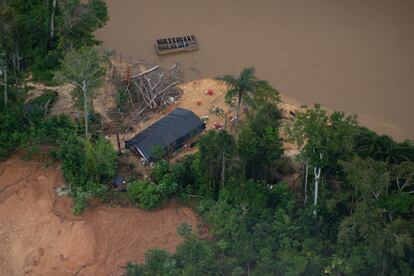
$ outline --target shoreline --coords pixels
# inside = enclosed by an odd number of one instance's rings
[[[207,3],[201,2],[195,5],[193,1],[185,0],[166,4],[160,0],[142,1],[126,0],[122,1],[106,0],[111,18],[106,25],[95,33],[97,39],[103,42],[102,47],[112,49],[124,59],[150,61],[166,67],[179,62],[187,79],[202,79],[228,74],[237,74],[243,67],[254,66],[257,70],[257,77],[268,81],[284,95],[309,106],[318,101],[324,108],[358,115],[359,123],[381,134],[386,134],[398,141],[414,138],[414,110],[411,106],[414,101],[413,55],[414,43],[414,2],[406,0],[397,3],[381,0],[381,4],[374,0],[345,2],[334,1],[328,5],[312,1],[300,4],[294,2],[264,1],[259,4],[249,1],[224,1],[212,0]],[[200,48],[194,52],[158,57],[153,49],[154,39],[187,33],[196,34]],[[186,17],[175,18],[173,14],[183,10],[189,11]],[[135,28],[143,25],[143,29]]]

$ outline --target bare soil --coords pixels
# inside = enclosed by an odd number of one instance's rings
[[[147,120],[142,121],[135,125],[130,126],[132,130],[124,133],[120,133],[120,138],[121,150],[125,150],[125,141],[130,139],[154,123],[159,120],[178,107],[187,109],[193,111],[198,117],[207,116],[209,118],[206,124],[206,130],[214,129],[215,124],[224,126],[225,117],[211,112],[212,107],[216,107],[221,109],[228,114],[228,118],[234,115],[234,109],[229,106],[225,101],[225,95],[228,87],[223,83],[213,79],[202,79],[184,83],[178,86],[182,91],[182,95],[179,102],[172,104],[160,113],[151,114]],[[284,121],[284,125],[288,124],[293,118],[295,114],[302,110],[299,103],[286,95],[282,95],[282,101],[279,105],[283,115]],[[284,142],[285,155],[293,157],[298,154],[298,150],[295,144]],[[171,161],[174,162],[180,159],[184,156],[193,153],[198,149],[185,148],[176,154]],[[115,134],[106,136],[117,149],[117,143]],[[142,171],[140,163],[132,157],[132,161]],[[210,88],[213,92],[212,96],[206,93]],[[282,126],[282,137],[285,137]]]
[[[24,162],[16,156],[0,164],[0,275],[122,275],[124,265],[128,262],[144,262],[144,251],[157,247],[173,252],[175,248],[183,239],[176,234],[176,227],[185,221],[196,230],[197,222],[197,216],[190,208],[182,206],[175,202],[170,202],[166,207],[152,212],[148,212],[133,208],[112,208],[96,203],[88,208],[82,216],[73,216],[71,212],[72,202],[70,198],[56,196],[55,188],[64,184],[61,170],[56,167],[44,168],[39,162]]]
[[[203,116],[208,116],[209,118],[206,125],[207,130],[214,128],[214,124],[220,124],[224,125],[224,116],[218,115],[210,112],[211,108],[216,107],[223,109],[224,112],[229,112],[231,115],[231,111],[229,107],[225,102],[224,96],[226,92],[226,85],[212,79],[202,79],[181,84],[179,87],[182,91],[182,95],[179,102],[172,104],[160,113],[151,114],[147,120],[142,121],[135,125],[131,125],[132,130],[124,133],[120,134],[121,147],[124,148],[124,141],[130,139],[142,131],[146,128],[162,118],[178,107],[190,110],[200,117]],[[111,135],[107,137],[112,143],[115,148],[117,148],[116,135]],[[212,95],[205,94],[208,89],[214,90]]]
[[[212,108],[216,107],[221,109],[228,114],[229,118],[234,115],[234,109],[225,103],[225,95],[228,87],[223,83],[212,79],[200,79],[180,84],[179,87],[182,91],[182,95],[179,102],[170,105],[166,109],[159,113],[150,114],[148,119],[140,122],[134,125],[129,125],[131,130],[120,134],[120,138],[121,150],[124,150],[124,145],[126,140],[130,139],[158,120],[165,116],[176,108],[179,107],[191,110],[199,117],[206,116],[209,118],[206,124],[206,130],[213,129],[215,125],[224,125],[225,116],[211,112]],[[31,82],[29,85],[35,88],[28,94],[27,98],[30,99],[40,95],[44,89],[54,90],[58,92],[58,99],[51,111],[51,115],[64,114],[72,116],[76,110],[72,103],[72,99],[70,93],[74,86],[69,84],[53,87]],[[104,84],[97,93],[97,97],[94,100],[94,110],[101,115],[105,124],[111,125],[111,120],[107,113],[116,106],[115,99],[115,87],[106,76]],[[300,103],[285,95],[282,95],[282,101],[279,105],[285,119],[284,124],[290,121],[297,112],[301,110]],[[293,144],[285,142],[284,145],[285,151],[285,155],[290,156],[298,155],[298,148]],[[184,149],[170,160],[173,162],[180,159],[187,154],[194,153],[197,149],[189,149]],[[117,147],[116,134],[112,133],[106,136],[111,142],[116,149]],[[139,160],[133,160],[139,168],[140,166]],[[212,96],[205,92],[209,90],[213,90]],[[145,70],[145,68],[140,68],[140,70]],[[284,137],[283,130],[282,137]]]

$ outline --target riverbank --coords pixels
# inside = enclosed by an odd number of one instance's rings
[[[414,2],[408,0],[394,1],[378,0],[356,1],[326,1],[322,0],[294,1],[263,0],[259,3],[252,1],[220,0],[204,1],[182,0],[167,3],[161,0],[123,1],[107,0],[111,19],[104,28],[96,32],[97,38],[103,41],[103,47],[114,49],[123,60],[139,61],[149,61],[167,66],[179,61],[187,81],[216,77],[225,74],[236,74],[245,66],[256,66],[258,78],[267,80],[282,93],[302,104],[312,105],[317,101],[326,109],[344,111],[348,114],[357,114],[361,124],[380,133],[385,133],[399,140],[409,138],[414,139],[414,110],[412,106],[414,99],[414,68]],[[187,33],[194,33],[200,41],[200,49],[196,52],[158,57],[153,48],[154,40],[161,37]],[[187,16],[177,17],[183,10]]]

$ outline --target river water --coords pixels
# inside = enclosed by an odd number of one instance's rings
[[[97,32],[97,37],[104,42],[105,47],[113,49],[126,60],[135,61],[142,60],[166,65],[180,62],[187,80],[237,73],[245,66],[256,66],[257,76],[270,82],[283,94],[304,104],[321,103],[325,108],[357,114],[361,123],[381,133],[389,134],[399,140],[406,138],[414,139],[414,0],[408,0],[245,0],[106,0],[111,18],[107,25]],[[196,34],[201,48],[195,52],[158,57],[153,48],[154,39],[184,34]]]

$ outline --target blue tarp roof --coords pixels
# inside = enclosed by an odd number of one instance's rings
[[[124,178],[123,177],[118,175],[119,176],[115,176],[112,180],[112,184],[116,185],[118,186],[123,184],[124,180]]]

